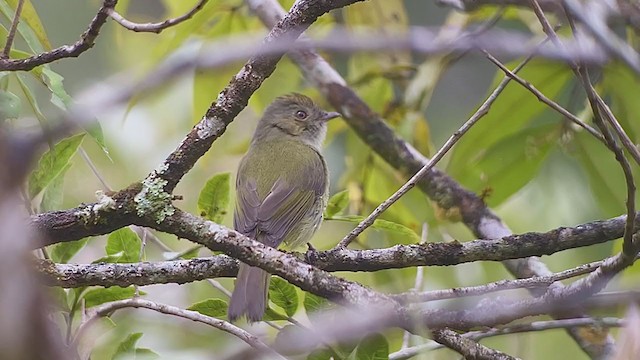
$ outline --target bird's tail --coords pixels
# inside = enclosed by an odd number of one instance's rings
[[[248,320],[252,322],[260,321],[265,313],[270,275],[262,269],[241,263],[236,281],[234,290],[230,300],[228,311],[228,317],[230,321],[234,321],[244,315],[246,315]]]

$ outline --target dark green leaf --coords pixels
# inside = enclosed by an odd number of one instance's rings
[[[547,106],[541,102],[532,94],[520,85],[511,81],[493,104],[488,114],[483,117],[477,124],[466,133],[453,150],[447,172],[466,187],[478,192],[483,189],[478,186],[478,175],[486,170],[478,167],[477,163],[486,157],[488,152],[495,144],[523,131],[523,128],[546,110]],[[554,99],[565,87],[571,75],[570,70],[562,64],[538,60],[533,60],[520,71],[519,76],[531,82],[543,93],[548,97]],[[503,77],[503,72],[498,72],[491,88],[491,92]],[[507,65],[513,69],[517,63]]]
[[[102,304],[108,302],[131,298],[135,295],[135,288],[132,286],[125,288],[115,286],[107,288],[97,288],[89,290],[83,295],[85,302],[85,307],[88,308]],[[139,294],[144,296],[144,292],[140,291]]]
[[[269,292],[270,300],[285,311],[288,316],[293,316],[298,308],[298,298],[295,286],[280,278],[276,277],[272,277],[269,287]]]
[[[593,195],[598,204],[603,216],[610,217],[619,215],[625,212],[626,190],[624,177],[620,166],[615,159],[614,155],[605,146],[590,135],[586,133],[578,133],[574,138],[573,144],[576,148],[574,152],[587,176]],[[639,171],[634,171],[637,179]]]
[[[227,213],[229,203],[230,183],[230,173],[222,173],[214,176],[207,181],[200,193],[198,201],[198,210],[201,216],[216,223],[221,223]]]
[[[500,141],[491,146],[482,157],[478,159],[477,163],[469,167],[471,178],[467,183],[470,187],[476,189],[488,188],[492,189],[491,196],[486,199],[489,205],[497,206],[524,186],[537,175],[539,170],[553,147],[557,142],[561,133],[560,124],[549,124],[541,126],[527,128]]]
[[[112,255],[121,254],[117,261],[119,263],[128,263],[141,261],[140,260],[141,241],[137,234],[130,229],[126,227],[115,231],[109,235],[105,249],[107,255]]]
[[[379,334],[373,334],[368,336],[359,343],[356,352],[355,360],[389,360],[389,346],[387,341],[385,337]]]
[[[193,304],[186,309],[196,311],[202,314],[212,317],[218,318],[222,318],[226,317],[227,313],[228,306],[226,302],[220,299],[217,298],[207,299]]]
[[[53,149],[46,152],[41,158],[36,168],[30,177],[28,186],[29,190],[29,196],[32,198],[36,196],[58,176],[66,168],[69,163],[71,158],[76,152],[84,137],[84,134],[79,134],[63,140],[56,144]]]
[[[329,200],[326,207],[324,217],[326,218],[330,218],[341,212],[345,209],[349,202],[349,195],[348,190],[344,190],[337,193],[332,196]]]
[[[85,246],[87,242],[86,238],[78,240],[60,243],[55,245],[50,253],[51,260],[57,263],[66,263],[79,251]]]

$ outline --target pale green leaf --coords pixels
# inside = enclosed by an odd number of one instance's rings
[[[127,227],[125,227],[111,233],[108,238],[105,250],[107,255],[112,255],[121,254],[116,262],[120,263],[131,263],[140,261],[141,241],[137,234]]]
[[[337,193],[332,196],[329,200],[326,207],[324,215],[325,218],[330,218],[341,212],[345,209],[349,202],[349,195],[348,190],[344,190]]]
[[[107,288],[97,288],[89,290],[85,293],[82,297],[85,303],[85,307],[88,308],[102,304],[108,302],[132,298],[135,294],[135,288],[132,286],[125,288],[114,286]],[[144,296],[144,292],[140,291],[139,294]]]
[[[407,227],[401,224],[382,219],[376,219],[370,228],[381,230],[396,234],[401,235],[407,238],[407,242],[419,242],[420,238],[414,231]],[[357,224],[364,220],[364,217],[355,215],[340,215],[325,219],[330,220],[343,221],[352,223]]]
[[[214,176],[207,181],[200,193],[198,200],[198,210],[201,216],[216,223],[221,223],[228,211],[230,192],[230,173],[222,173]]]
[[[38,15],[30,0],[25,0],[23,6],[20,18],[20,23],[25,22],[33,32],[42,46],[43,46],[45,50],[51,50],[51,45],[46,34],[46,32]],[[15,9],[19,0],[6,0],[12,8]]]
[[[222,318],[226,317],[228,308],[228,304],[224,301],[220,299],[216,298],[211,298],[193,304],[186,309],[196,311],[204,315],[216,318]]]
[[[30,198],[34,198],[58,176],[63,172],[68,165],[72,157],[76,152],[84,137],[84,134],[79,134],[63,140],[58,143],[41,157],[35,169],[29,178],[28,191]]]
[[[117,349],[113,356],[112,355],[112,360],[131,358],[135,358],[135,350],[136,350],[135,346],[138,340],[142,337],[143,333],[133,333],[128,335],[126,339],[119,344]]]
[[[53,248],[50,253],[51,260],[57,263],[68,263],[71,258],[85,246],[87,242],[86,238],[79,240],[59,243],[52,246]]]

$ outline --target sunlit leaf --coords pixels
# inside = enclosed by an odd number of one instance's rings
[[[125,288],[114,286],[107,288],[99,288],[88,290],[83,296],[86,308],[88,308],[102,304],[108,302],[132,298],[135,294],[135,288],[132,286]],[[144,295],[146,294],[140,290],[140,295]]]
[[[21,113],[21,102],[20,98],[11,92],[3,90],[0,90],[0,126],[6,119],[15,119],[19,117]]]
[[[225,301],[217,298],[211,298],[193,304],[186,309],[196,311],[204,315],[217,318],[222,318],[226,317],[227,313],[228,305]]]

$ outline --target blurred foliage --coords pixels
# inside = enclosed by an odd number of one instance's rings
[[[626,193],[622,173],[612,154],[603,145],[549,109],[520,85],[509,84],[484,118],[460,141],[441,168],[470,190],[480,194],[516,232],[543,230],[623,213]],[[106,190],[92,168],[117,190],[139,179],[154,168],[203,114],[242,64],[237,63],[213,70],[195,70],[188,78],[166,85],[151,94],[139,94],[125,106],[97,116],[99,121],[85,129],[92,141],[85,141],[82,133],[49,145],[29,178],[25,194],[35,211],[51,211],[91,201],[96,189]],[[114,24],[103,29],[94,48],[79,58],[42,66],[25,73],[0,73],[0,127],[19,130],[48,129],[72,105],[77,92],[68,90],[104,80],[104,74],[126,73],[135,76],[149,72],[182,47],[191,47],[237,36],[266,34],[266,29],[240,0],[209,1],[193,18],[158,34],[133,33]],[[402,51],[328,57],[355,91],[404,138],[427,156],[481,104],[504,75],[499,71],[484,71],[481,57],[445,54],[424,58]],[[249,105],[175,191],[185,197],[178,206],[230,227],[233,175],[241,154],[246,150],[255,121],[274,97],[294,90],[307,94],[326,105],[286,57],[250,100]],[[340,121],[330,123],[327,153],[334,193],[325,212],[326,221],[314,242],[318,248],[330,248],[406,181]],[[242,345],[212,329],[182,324],[170,318],[130,311],[99,327],[100,340],[90,350],[92,359],[155,358],[207,358]],[[309,31],[321,35],[338,23],[360,33],[401,33],[414,25],[443,25],[443,37],[448,29],[485,26],[499,13],[502,19],[494,26],[541,33],[533,13],[517,8],[500,9],[488,6],[466,15],[434,7],[431,2],[388,0],[359,3],[321,18]],[[466,240],[472,237],[463,226],[439,221],[423,193],[413,189],[384,213],[357,241],[357,247],[372,248],[426,241]],[[184,259],[211,253],[171,236],[156,234],[158,240],[146,244],[128,227],[105,236],[54,245],[46,250],[54,262],[130,262],[163,260],[181,254]],[[93,15],[99,2],[59,4],[26,0],[11,58],[24,58],[75,40]],[[604,66],[595,84],[635,144],[639,141],[640,79],[618,62]],[[535,58],[519,74],[542,92],[589,122],[592,115],[567,66]],[[324,299],[305,292],[274,276],[269,291],[271,303],[265,318],[284,326],[280,332],[296,330],[288,318],[313,323],[313,313],[332,306]],[[585,357],[567,336],[547,332],[488,339],[488,345],[528,359]],[[228,303],[204,282],[180,286],[164,285],[150,286],[138,294],[224,319]],[[73,332],[84,308],[136,295],[134,287],[51,289],[65,321],[60,321],[61,332]],[[321,347],[305,354],[307,359],[385,359],[402,344],[402,332],[395,330],[380,334],[369,334],[358,342]],[[427,269],[425,283],[416,285],[419,290],[481,284],[506,277],[505,272],[495,264],[467,264],[456,267]],[[132,21],[149,22],[182,15],[197,2],[161,0],[150,2],[121,1],[117,10]],[[405,291],[415,286],[414,268],[366,273],[338,274],[385,292]],[[559,270],[597,259],[620,247],[605,246],[572,250],[570,254],[545,258],[553,269]],[[0,37],[5,38],[18,0],[0,0]],[[270,341],[280,336],[278,329],[256,325]],[[637,283],[637,268],[622,277],[625,284]],[[511,59],[506,66],[512,68],[523,59]],[[74,38],[61,40],[61,34],[76,33]],[[442,358],[456,358],[449,352],[440,352]],[[232,280],[221,280],[222,286],[229,288]],[[68,20],[61,22],[57,12],[63,12]],[[280,1],[287,9],[294,1]]]

